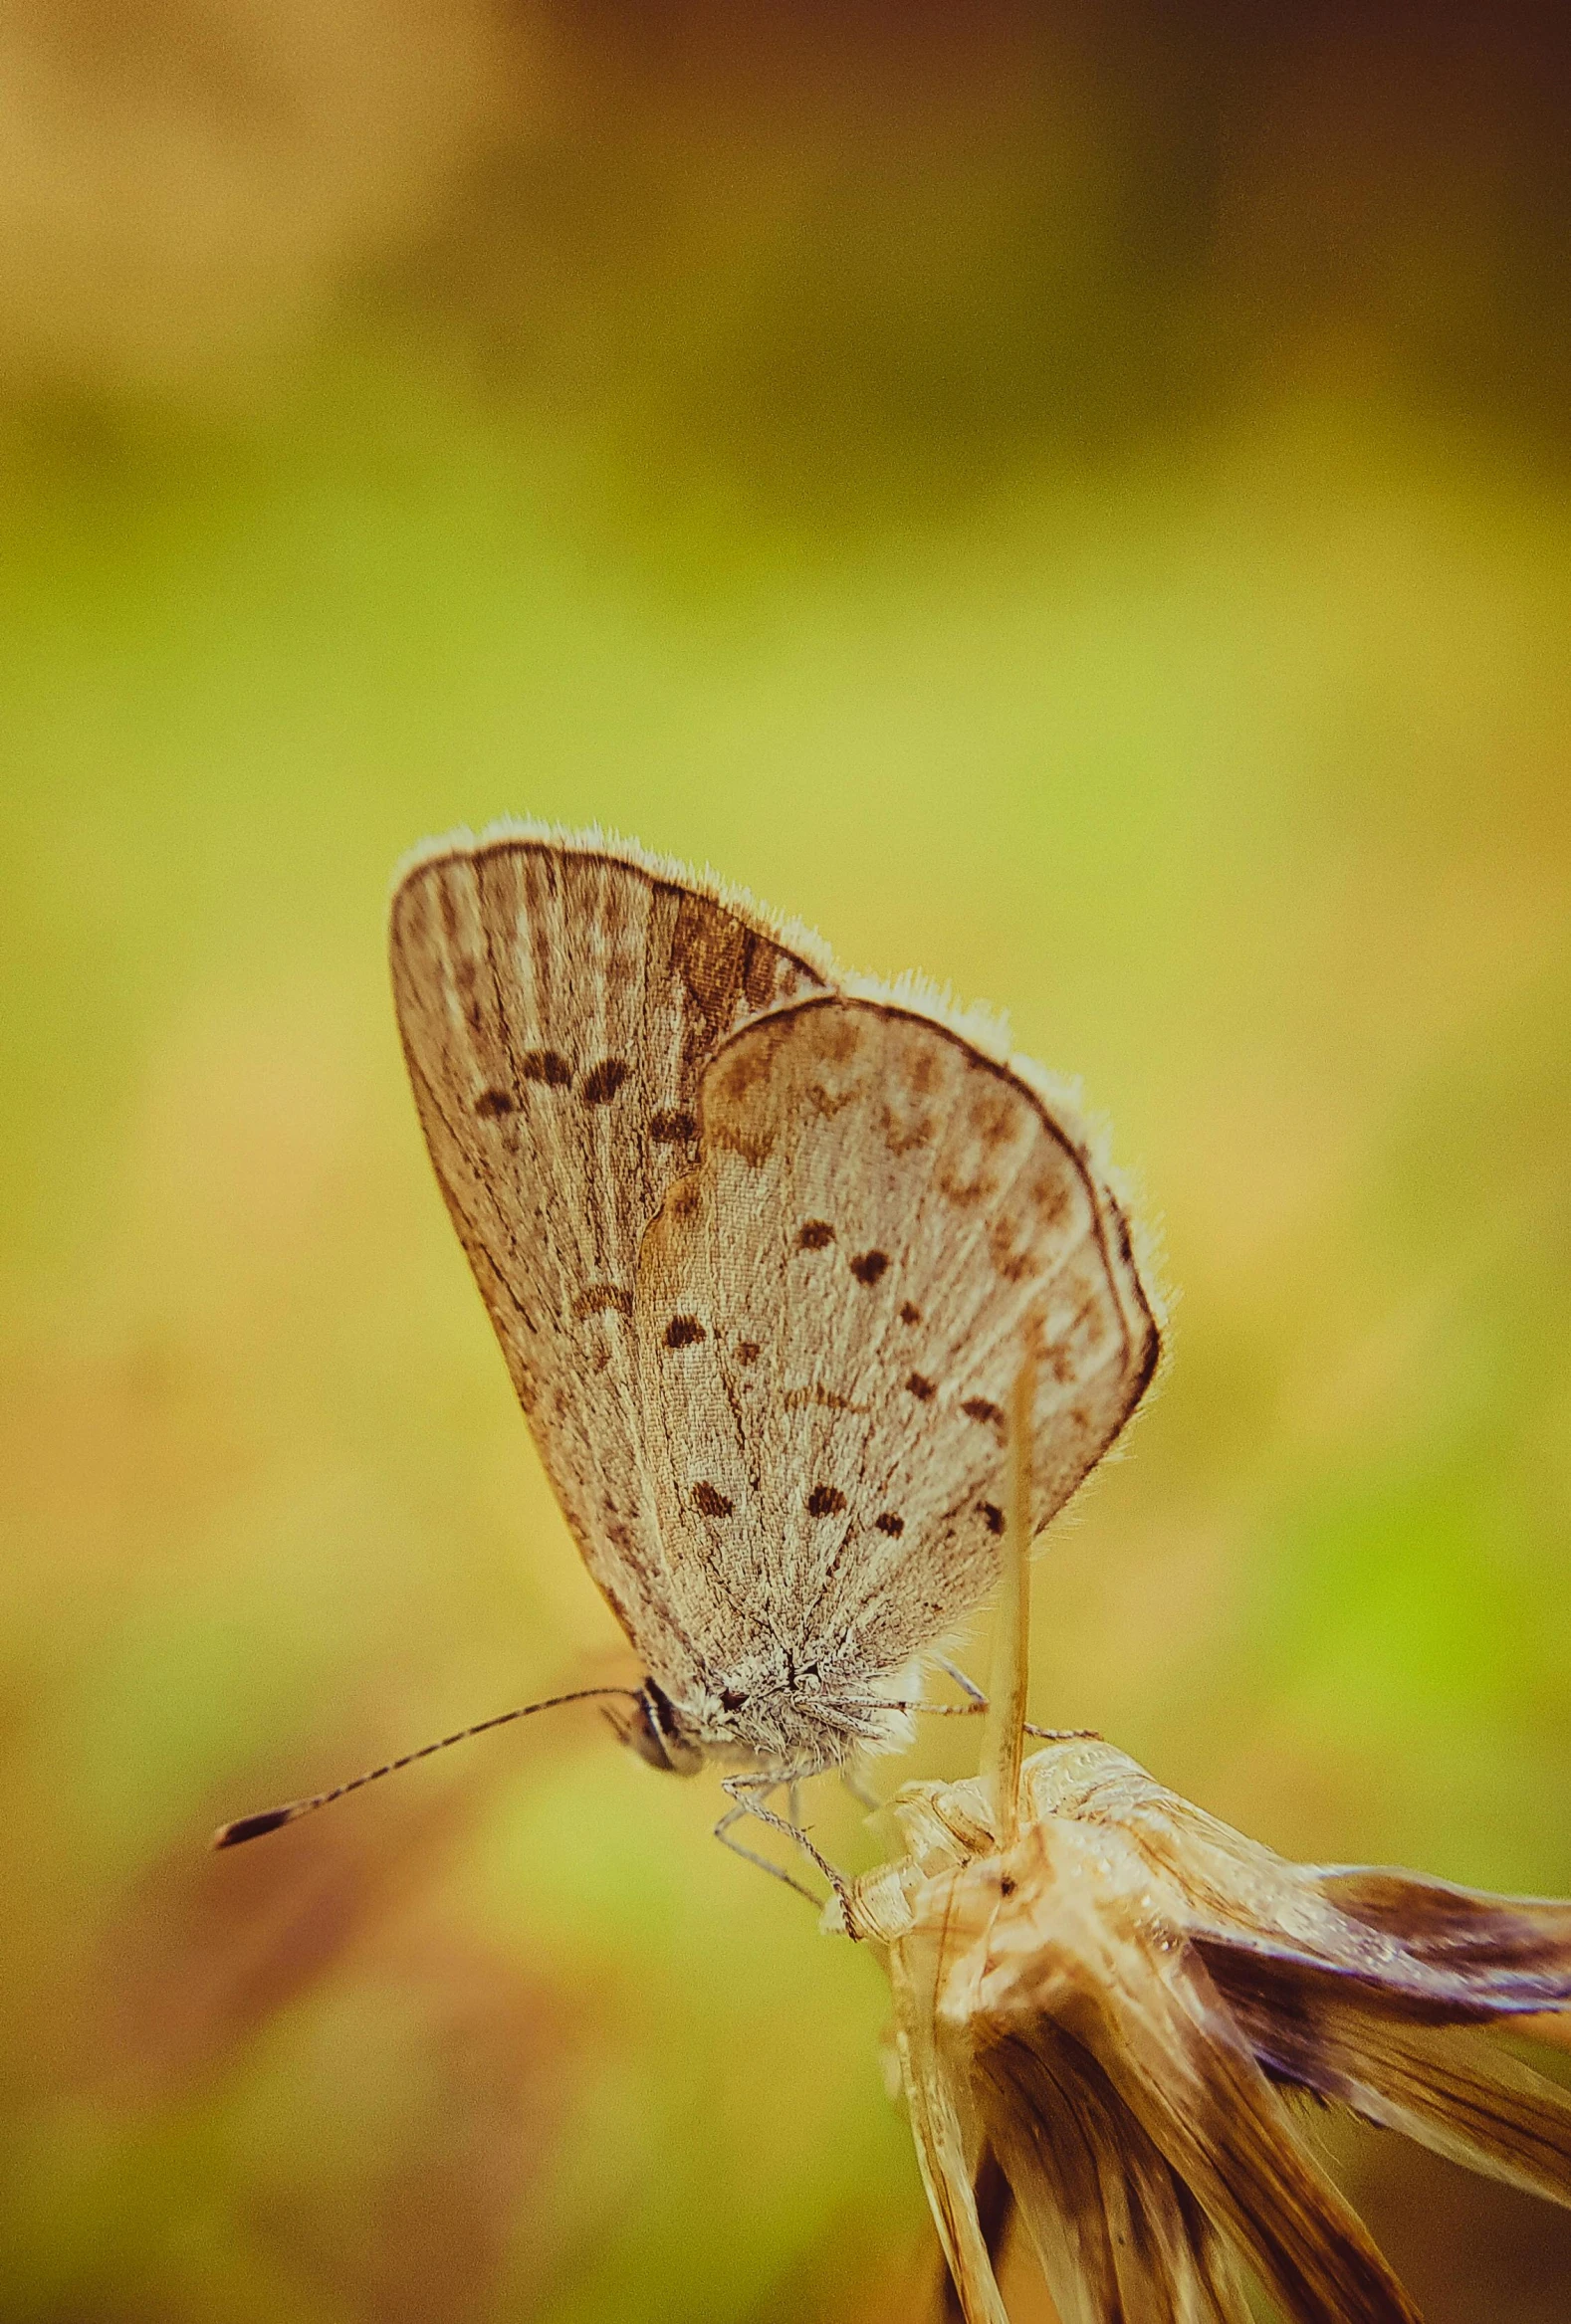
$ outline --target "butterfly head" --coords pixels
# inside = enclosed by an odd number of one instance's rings
[[[684,1731],[679,1715],[667,1694],[652,1677],[646,1677],[626,1712],[606,1710],[605,1715],[620,1740],[651,1767],[684,1776],[697,1774],[705,1762],[705,1750]]]

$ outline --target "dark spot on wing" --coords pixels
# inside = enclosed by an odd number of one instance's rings
[[[705,1327],[696,1319],[690,1316],[677,1315],[671,1318],[663,1338],[668,1349],[680,1349],[703,1341],[706,1337]]]
[[[846,1507],[846,1497],[840,1490],[830,1485],[820,1484],[811,1489],[807,1501],[808,1514],[817,1519],[841,1513]]]
[[[999,1405],[986,1398],[978,1397],[967,1400],[961,1407],[968,1418],[983,1424],[1003,1426],[1005,1419],[1004,1411]]]
[[[907,1390],[923,1401],[930,1400],[936,1393],[935,1383],[919,1373],[913,1372],[908,1377],[905,1383]]]
[[[580,1321],[593,1314],[612,1311],[631,1316],[633,1303],[631,1293],[625,1288],[608,1284],[593,1284],[586,1287],[574,1300],[573,1314]]]
[[[756,1362],[761,1352],[760,1343],[745,1340],[738,1343],[737,1354],[739,1361],[745,1366],[750,1366]]]
[[[991,1503],[981,1503],[979,1507],[991,1534],[997,1536],[1002,1535],[1005,1529],[1005,1516],[1001,1508]]]
[[[797,1241],[800,1248],[814,1250],[822,1248],[833,1240],[834,1231],[829,1222],[813,1219],[804,1222],[798,1232]]]
[[[732,1512],[734,1503],[709,1481],[700,1481],[693,1487],[691,1497],[693,1505],[701,1514],[711,1518],[720,1519],[728,1517]]]
[[[864,1411],[867,1407],[858,1405],[848,1395],[827,1387],[820,1381],[788,1390],[785,1398],[786,1409],[797,1409],[814,1406],[837,1410]]]
[[[889,1266],[888,1254],[874,1248],[851,1261],[851,1271],[858,1281],[869,1287],[876,1285]]]
[[[884,1512],[879,1515],[875,1521],[876,1526],[879,1531],[893,1538],[898,1538],[904,1532],[904,1520],[900,1515],[890,1512]]]
[[[528,1053],[522,1058],[520,1068],[523,1078],[529,1081],[542,1083],[552,1088],[564,1088],[570,1084],[572,1077],[571,1066],[558,1053],[551,1050],[536,1050]]]
[[[919,1324],[922,1318],[920,1309],[911,1302],[907,1300],[902,1306],[899,1312],[900,1320],[908,1326],[913,1326]]]
[[[660,1143],[678,1143],[693,1140],[697,1134],[697,1124],[692,1114],[679,1110],[659,1110],[651,1118],[648,1135],[652,1141]]]
[[[483,1119],[495,1119],[509,1115],[515,1110],[515,1101],[508,1092],[498,1089],[486,1089],[475,1102],[474,1112]]]
[[[580,1082],[579,1093],[583,1103],[597,1105],[609,1103],[616,1095],[628,1077],[630,1069],[625,1060],[608,1058],[600,1061],[586,1071]]]

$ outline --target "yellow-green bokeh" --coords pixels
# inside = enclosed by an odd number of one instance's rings
[[[1263,188],[1302,151],[1267,124],[1234,212],[1267,228],[1170,260],[1135,131],[1166,125],[1151,183],[1189,185],[1162,57],[1057,33],[1079,76],[1008,105],[1014,66],[899,80],[894,30],[859,21],[847,68],[876,125],[809,74],[780,116],[696,16],[680,70],[606,16],[519,22],[411,9],[380,91],[431,86],[434,129],[357,242],[330,204],[286,300],[276,252],[208,345],[149,257],[168,311],[70,273],[5,342],[0,959],[0,1501],[5,1620],[0,2314],[65,2324],[907,2317],[920,2279],[921,2191],[878,2065],[878,1972],[709,1839],[713,1788],[658,1780],[579,1713],[489,1740],[240,1857],[202,1853],[211,1824],[616,1662],[619,1642],[556,1513],[418,1142],[384,986],[382,904],[394,859],[425,833],[510,812],[610,825],[744,883],[879,973],[914,965],[1010,1010],[1017,1045],[1083,1082],[1162,1233],[1174,1326],[1162,1391],[1037,1569],[1037,1715],[1103,1729],[1171,1784],[1291,1853],[1400,1861],[1496,1887],[1571,1892],[1571,516],[1559,423],[1457,318],[1503,251],[1521,295],[1487,310],[1542,374],[1556,347],[1526,322],[1566,213],[1517,208],[1378,206],[1374,272],[1328,303],[1271,254],[1293,238]],[[1550,2214],[1355,2143],[1346,2167],[1436,2324],[1548,2324],[1571,2295],[1571,2240]],[[1518,186],[1486,139],[1457,164],[1468,186]],[[1444,183],[1447,112],[1400,146]],[[213,23],[288,46],[262,0]],[[869,1843],[832,1797],[818,1827],[848,1857]],[[970,1738],[946,1729],[912,1765],[961,1768]],[[489,41],[519,82],[493,105]],[[1248,285],[1278,323],[1249,335]]]

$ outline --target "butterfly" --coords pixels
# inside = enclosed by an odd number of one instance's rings
[[[957,1017],[914,981],[892,988],[844,974],[818,940],[738,893],[624,842],[520,823],[426,844],[401,871],[391,903],[390,954],[398,1027],[429,1156],[556,1493],[584,1562],[646,1668],[623,1738],[651,1765],[688,1773],[714,1759],[780,1785],[905,1742],[923,1652],[988,1595],[999,1575],[1010,1385],[1028,1335],[1036,1379],[1031,1449],[1035,1531],[1047,1523],[1112,1444],[1153,1376],[1161,1342],[1122,1206],[1067,1097],[979,1020]]]
[[[399,1032],[429,1157],[556,1493],[584,1562],[645,1667],[638,1689],[588,1689],[486,1719],[465,1736],[589,1693],[621,1700],[616,1731],[651,1766],[680,1773],[729,1765],[720,1836],[747,1813],[786,1832],[835,1881],[805,1833],[768,1808],[772,1792],[908,1741],[927,1654],[997,1584],[1010,1471],[1007,1409],[1023,1363],[1030,1374],[1030,1532],[1040,1532],[1110,1447],[1154,1375],[1161,1340],[1122,1206],[1072,1100],[979,1016],[960,1017],[916,978],[891,987],[843,972],[819,940],[733,890],[600,833],[513,823],[425,844],[400,869],[390,908],[391,972]],[[222,1826],[215,1845],[253,1838],[460,1739],[455,1735],[308,1799]]]

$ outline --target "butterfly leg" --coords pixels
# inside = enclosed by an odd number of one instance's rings
[[[978,1712],[985,1712],[988,1706],[988,1697],[972,1678],[947,1656],[942,1654],[935,1654],[932,1659],[970,1699],[971,1703]]]
[[[963,1714],[987,1712],[989,1699],[983,1690],[949,1658],[941,1654],[935,1654],[932,1659],[962,1690],[970,1699]],[[1076,1740],[1102,1740],[1098,1730],[1059,1730],[1049,1729],[1026,1722],[1023,1731],[1037,1740],[1057,1742]],[[923,1710],[946,1714],[956,1707],[923,1705]]]
[[[739,1813],[752,1816],[788,1837],[808,1857],[837,1894],[844,1893],[845,1880],[814,1845],[801,1825],[777,1814],[764,1803],[776,1792],[795,1779],[765,1776],[736,1776],[724,1779],[721,1787]],[[811,1894],[778,1867],[771,1868],[803,1894]],[[732,1840],[727,1842],[740,1852],[749,1853]],[[729,1816],[722,1819],[723,1824],[732,1820]]]
[[[731,1835],[731,1827],[756,1810],[747,1801],[735,1801],[714,1826],[714,1837],[731,1851],[779,1880],[817,1907],[818,1899],[803,1885],[783,1868]]]

